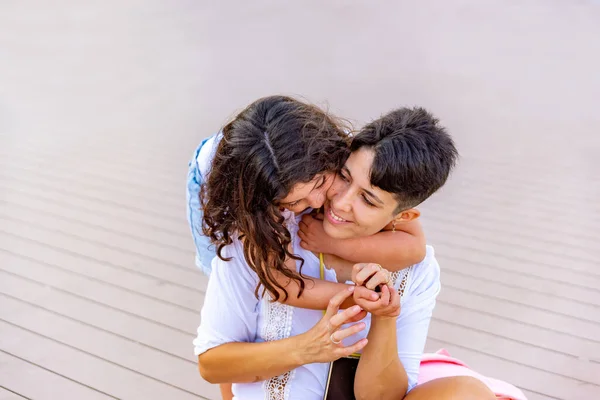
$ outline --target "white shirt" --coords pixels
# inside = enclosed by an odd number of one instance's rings
[[[257,300],[254,293],[259,280],[255,273],[248,267],[244,259],[242,245],[238,240],[224,249],[224,256],[234,258],[227,263],[216,257],[213,261],[211,274],[201,315],[201,323],[194,343],[196,356],[222,344],[233,342],[261,342],[281,339],[304,333],[315,325],[324,316],[321,311],[297,308],[270,301],[266,298]],[[404,286],[401,313],[397,320],[398,355],[408,375],[409,391],[416,385],[419,367],[436,298],[440,289],[439,267],[432,248],[428,246],[426,258],[420,263],[394,275],[396,289]],[[328,364],[306,364],[283,375],[262,382],[238,384],[233,385],[234,398],[238,400],[319,400],[323,398],[328,372]],[[287,225],[293,239],[294,252],[305,260],[302,271],[305,275],[318,279],[320,275],[319,259],[310,252],[300,247],[297,235],[298,226],[293,222]],[[364,319],[367,329],[347,339],[346,344],[353,343],[366,336],[370,325],[370,315]],[[334,270],[325,269],[325,280],[336,281]]]

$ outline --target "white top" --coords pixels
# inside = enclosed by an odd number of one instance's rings
[[[321,311],[297,308],[264,299],[257,300],[254,293],[259,280],[255,273],[248,267],[244,259],[242,245],[238,240],[223,249],[225,257],[234,257],[230,262],[224,262],[216,256],[212,263],[212,270],[201,315],[201,323],[194,343],[196,356],[214,347],[231,342],[261,342],[281,339],[304,333],[315,325],[323,316]],[[436,298],[440,289],[439,267],[432,248],[428,246],[426,258],[422,262],[394,275],[395,288],[403,292],[401,313],[397,321],[398,354],[408,375],[409,391],[416,385],[419,367]],[[262,382],[238,384],[233,385],[234,398],[238,400],[321,400],[324,394],[329,364],[318,363],[305,365],[282,375]],[[294,252],[305,260],[302,271],[306,275],[318,279],[320,275],[319,259],[310,252],[300,247],[297,235],[297,222],[293,220],[287,223],[293,239]],[[370,325],[370,315],[364,319],[368,329],[347,339],[348,345],[366,336]],[[334,270],[325,269],[325,280],[336,281]]]

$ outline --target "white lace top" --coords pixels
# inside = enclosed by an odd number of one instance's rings
[[[212,270],[201,315],[201,323],[194,343],[196,356],[222,344],[232,342],[260,342],[276,340],[304,333],[316,324],[322,317],[321,311],[296,308],[263,299],[258,301],[253,294],[259,278],[245,264],[241,242],[237,242],[224,249],[224,255],[234,259],[228,262],[215,258],[212,264]],[[398,354],[408,375],[410,389],[416,384],[420,362],[435,301],[440,289],[439,267],[434,257],[433,248],[428,247],[425,260],[395,275],[395,287],[403,292],[401,314],[397,321]],[[308,364],[280,376],[261,382],[233,385],[234,398],[238,400],[322,400],[328,373],[328,364]],[[318,279],[320,271],[318,258],[298,245],[296,221],[289,221],[288,226],[294,240],[294,251],[305,260],[303,271],[305,275]],[[364,319],[368,329],[347,339],[347,345],[365,337],[370,325],[370,317]],[[335,281],[335,271],[325,269],[325,280]]]

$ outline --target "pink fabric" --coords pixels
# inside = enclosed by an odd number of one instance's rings
[[[486,377],[472,370],[464,363],[456,358],[452,358],[444,348],[435,353],[427,353],[423,355],[421,362],[419,371],[418,384],[422,384],[439,378],[458,376],[470,376],[478,379],[488,386],[498,399],[507,400],[527,400],[522,391],[516,387],[508,383],[492,378]]]

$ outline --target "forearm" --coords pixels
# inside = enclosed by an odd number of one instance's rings
[[[279,289],[280,298],[280,302],[294,307],[317,310],[325,310],[331,298],[348,286],[346,284],[318,279],[302,278],[306,286],[299,298],[300,288],[298,283],[289,279],[279,271],[273,271],[276,279],[280,285],[284,286],[287,293],[287,298],[284,302],[284,295],[283,290]],[[340,308],[344,309],[350,307],[355,304],[351,296],[344,302]]]
[[[302,347],[297,337],[261,343],[227,343],[209,350],[198,357],[198,365],[201,376],[210,383],[245,383],[261,381],[280,375],[308,362],[304,360],[305,354],[301,351]]]
[[[389,271],[397,271],[418,263],[422,261],[425,256],[426,250],[425,236],[415,235],[405,232],[399,232],[384,231],[372,236],[339,240],[332,241],[334,254],[339,257],[356,263],[363,262],[376,263],[381,265]]]
[[[358,400],[403,399],[408,387],[408,380],[406,372],[398,356],[396,336],[396,322],[394,318],[381,319],[374,316],[368,336],[369,343],[363,350],[355,378],[355,395]]]

